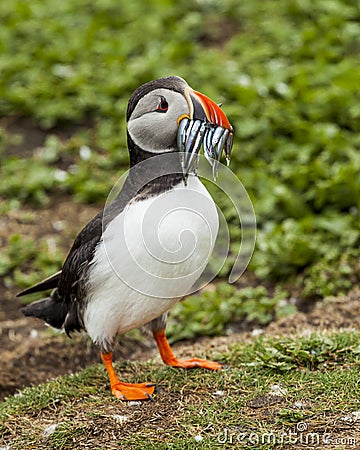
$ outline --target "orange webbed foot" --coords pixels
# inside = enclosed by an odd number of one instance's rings
[[[176,358],[173,359],[168,361],[165,363],[173,367],[189,369],[194,368],[202,368],[210,370],[219,370],[223,369],[223,365],[220,363],[213,361],[197,358],[193,358],[186,360],[179,360]]]
[[[155,384],[140,383],[142,384],[134,384],[118,382],[112,385],[111,388],[113,395],[118,398],[125,401],[140,401],[153,400],[152,396],[155,391]]]
[[[202,368],[210,370],[221,370],[224,366],[220,363],[203,359],[196,358],[192,358],[187,360],[180,360],[177,358],[175,356],[166,337],[164,330],[156,330],[153,334],[163,361],[166,364],[173,367],[189,369],[196,368]]]
[[[152,400],[152,395],[154,394],[156,386],[152,383],[136,383],[132,384],[119,381],[112,364],[112,352],[108,353],[100,353],[109,376],[111,390],[114,396],[121,400],[128,401],[139,401]]]

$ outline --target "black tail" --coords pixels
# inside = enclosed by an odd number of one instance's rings
[[[58,272],[45,279],[33,286],[22,291],[15,295],[18,297],[30,294],[35,292],[39,292],[44,291],[58,287],[58,283],[61,276],[61,271],[58,271]]]
[[[35,317],[41,319],[50,325],[57,328],[61,329],[64,324],[68,311],[68,306],[65,302],[59,301],[56,295],[57,289],[50,296],[32,303],[26,306],[21,309],[22,313],[26,316],[30,316]]]

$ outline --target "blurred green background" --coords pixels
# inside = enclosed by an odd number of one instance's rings
[[[26,206],[35,211],[48,206],[56,194],[73,202],[103,204],[111,187],[128,163],[124,114],[130,93],[141,83],[165,75],[181,75],[194,88],[221,102],[236,131],[231,167],[245,186],[253,202],[258,223],[257,246],[247,274],[237,286],[227,285],[225,279],[229,264],[222,271],[215,287],[176,306],[170,328],[174,338],[220,333],[231,323],[245,318],[252,323],[268,323],[273,317],[293,312],[297,306],[294,300],[311,301],[345,293],[360,279],[360,5],[358,0],[250,0],[147,1],[83,0],[3,0],[0,4],[0,155],[1,159],[0,212],[3,217]],[[64,250],[47,254],[30,237],[12,234],[1,250],[0,275],[4,287],[23,287],[58,268],[66,254]],[[46,133],[43,145],[34,147],[30,139],[19,143],[19,135],[11,131],[9,123],[29,120],[33,129]],[[231,210],[224,207],[234,237],[239,236],[238,225]]]

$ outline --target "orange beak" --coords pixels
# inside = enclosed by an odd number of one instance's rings
[[[193,110],[192,113],[192,118],[195,120],[200,120],[207,121],[217,126],[220,126],[229,130],[232,131],[232,127],[227,117],[218,104],[217,104],[205,95],[199,92],[194,90],[190,90],[189,95],[192,101]]]
[[[186,99],[189,107],[189,115],[180,116],[178,120],[179,126],[177,139],[177,143],[179,151],[184,153],[183,160],[183,170],[185,177],[193,168],[196,172],[198,161],[198,155],[201,147],[202,147],[206,158],[212,166],[214,179],[216,179],[219,161],[224,151],[228,165],[233,142],[233,129],[228,119],[225,114],[218,105],[205,95],[187,86],[184,93]]]

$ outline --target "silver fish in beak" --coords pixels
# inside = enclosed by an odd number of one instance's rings
[[[186,177],[192,169],[196,172],[198,164],[198,157],[201,147],[206,158],[212,166],[214,179],[216,179],[220,159],[224,151],[228,166],[233,143],[233,129],[225,114],[218,105],[205,95],[188,87],[185,91],[185,96],[188,103],[190,112],[188,117],[187,115],[180,117],[177,141],[178,150],[183,153],[182,160],[183,173]]]

